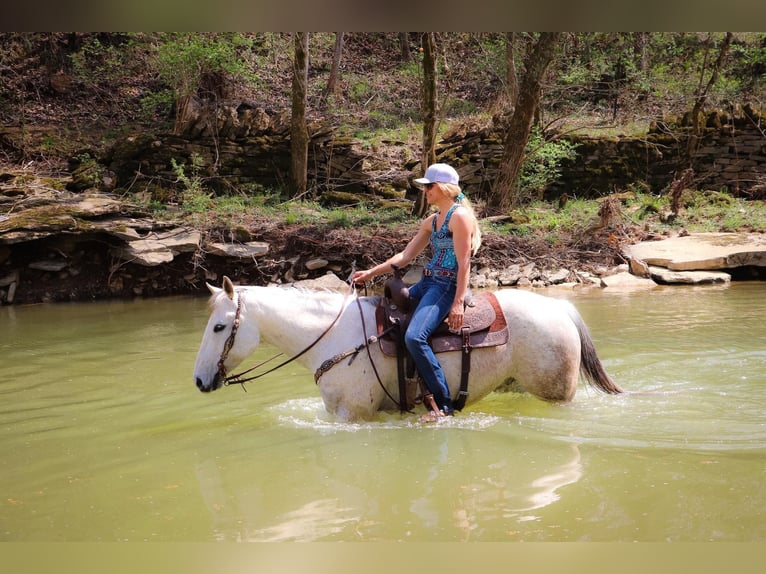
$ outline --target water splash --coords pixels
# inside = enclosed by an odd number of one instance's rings
[[[276,414],[278,420],[281,424],[292,427],[309,429],[324,433],[347,432],[355,432],[366,430],[431,429],[448,429],[483,430],[493,426],[502,420],[500,416],[479,412],[470,412],[447,418],[434,424],[422,424],[418,420],[420,414],[378,413],[373,420],[361,422],[345,422],[337,420],[325,411],[321,398],[302,398],[288,400],[271,407],[270,411]]]

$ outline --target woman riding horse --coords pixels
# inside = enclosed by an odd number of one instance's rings
[[[414,181],[423,185],[427,203],[437,208],[437,212],[430,215],[422,221],[416,234],[403,250],[377,266],[353,273],[352,280],[356,283],[363,283],[375,277],[406,265],[421,253],[430,242],[433,255],[425,268],[422,279],[410,288],[409,295],[415,306],[404,337],[404,341],[429,392],[435,401],[436,407],[421,418],[425,422],[434,422],[440,417],[453,415],[454,411],[444,371],[429,343],[429,338],[446,317],[450,330],[459,332],[463,323],[465,298],[468,289],[471,255],[476,253],[481,243],[481,232],[471,204],[459,187],[459,176],[456,170],[447,164],[437,163],[428,167],[424,177]],[[430,402],[426,396],[426,405]]]

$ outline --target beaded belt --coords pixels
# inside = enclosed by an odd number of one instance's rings
[[[423,272],[423,275],[428,277],[432,276],[441,277],[447,277],[452,278],[456,277],[456,272],[447,270],[435,270],[426,268]]]

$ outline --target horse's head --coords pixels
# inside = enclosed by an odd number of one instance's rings
[[[260,341],[260,335],[257,325],[252,319],[247,317],[244,299],[241,292],[237,292],[229,278],[224,276],[223,289],[207,284],[212,295],[210,301],[211,312],[198,353],[194,370],[194,379],[200,391],[209,392],[218,389],[224,384],[226,375],[246,358],[255,351]]]

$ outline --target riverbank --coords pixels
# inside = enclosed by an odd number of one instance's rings
[[[213,202],[205,213],[166,209],[157,215],[131,198],[92,190],[73,192],[66,189],[71,177],[44,177],[8,167],[0,170],[0,303],[25,304],[206,293],[205,282],[219,283],[224,274],[244,285],[284,284],[331,274],[345,280],[354,269],[375,265],[405,247],[419,223],[401,208],[370,213],[363,209],[324,210],[309,203],[290,203],[275,210],[252,203],[223,207]],[[689,195],[686,211],[670,223],[661,206],[647,210],[647,199],[628,194],[613,195],[603,199],[560,206],[538,203],[504,217],[481,218],[483,245],[474,260],[470,283],[476,288],[517,286],[535,288],[561,284],[577,287],[625,286],[621,276],[647,277],[637,262],[644,256],[631,256],[628,246],[690,234],[688,229],[700,229],[704,220],[709,229],[711,216],[693,205],[696,196]],[[732,220],[726,210],[744,211],[739,228],[729,233],[752,233],[764,210],[762,201],[717,207],[722,223],[715,228],[727,228]],[[749,278],[761,278],[763,258],[751,261]],[[664,281],[690,283],[688,277]]]
[[[332,273],[346,279],[353,269],[377,264],[405,246],[417,227],[417,220],[409,218],[394,224],[379,222],[365,226],[343,225],[315,217],[313,221],[293,222],[254,212],[237,214],[234,225],[204,225],[187,218],[155,218],[115,196],[100,194],[73,194],[48,188],[43,193],[31,188],[9,194],[7,189],[0,196],[5,214],[0,219],[0,298],[5,305],[205,293],[205,281],[218,283],[225,274],[240,284],[282,284]],[[483,246],[474,260],[473,286],[516,285],[540,286],[567,281],[584,281],[599,276],[619,262],[619,246],[602,233],[565,244],[552,245],[538,237],[526,238],[485,230]]]

